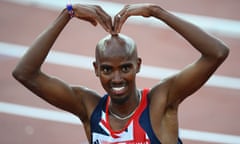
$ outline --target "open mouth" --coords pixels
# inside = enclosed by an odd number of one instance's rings
[[[117,95],[123,94],[125,91],[126,87],[125,86],[122,86],[118,87],[112,87],[112,92]]]

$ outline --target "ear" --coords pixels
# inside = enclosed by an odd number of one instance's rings
[[[98,65],[96,61],[93,62],[93,63],[95,74],[98,78],[99,76],[99,72]]]
[[[139,57],[137,60],[137,73],[140,72],[142,61],[141,57],[140,59]]]

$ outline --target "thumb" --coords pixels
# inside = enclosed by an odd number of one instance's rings
[[[89,18],[80,18],[82,19],[89,22],[93,25],[96,26],[97,25],[97,21],[93,19]]]

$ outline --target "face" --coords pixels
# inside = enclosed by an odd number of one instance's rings
[[[114,41],[117,39],[112,39],[110,38],[107,45],[104,46],[103,51],[99,51],[99,52],[96,57],[96,62],[94,62],[95,73],[99,78],[103,87],[105,90],[110,96],[112,100],[112,102],[120,104],[125,102],[129,100],[130,98],[136,94],[136,85],[135,81],[136,75],[139,71],[141,63],[141,59],[137,57],[137,53],[134,46],[134,48],[128,46],[125,42]]]

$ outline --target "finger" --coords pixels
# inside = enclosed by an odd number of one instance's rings
[[[112,20],[111,16],[109,16],[100,6],[97,11],[97,19],[100,24],[107,32],[111,33],[112,31]]]
[[[115,33],[120,33],[121,30],[123,25],[127,19],[127,15],[122,13],[122,12],[118,13],[114,18],[114,29],[113,29]]]
[[[75,17],[76,17],[82,20],[90,22],[90,23],[95,26],[97,25],[97,21],[94,19],[95,18],[91,16],[91,10],[88,9],[90,9],[89,7],[91,6],[82,5],[78,4],[74,4],[76,5],[73,5],[73,8],[75,13]]]
[[[110,20],[109,19],[108,17],[107,19],[102,17],[98,17],[97,20],[100,25],[106,30],[104,31],[111,32],[112,30],[112,24]]]
[[[97,25],[97,21],[95,19],[89,18],[85,17],[87,18],[81,18],[81,19],[89,22],[93,25],[96,26]]]
[[[119,22],[120,22],[121,16],[122,15],[118,14],[114,17],[114,24],[113,29],[114,33],[117,33],[115,34],[120,33],[121,29],[121,26]]]
[[[126,21],[129,16],[128,12],[129,14],[129,11],[130,5],[125,5],[123,9],[116,15],[115,14],[114,21],[114,32],[116,33],[120,33],[121,30],[123,25]]]

